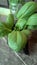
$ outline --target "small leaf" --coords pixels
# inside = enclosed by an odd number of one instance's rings
[[[20,30],[22,30],[24,27],[27,21],[26,22],[25,18],[21,18],[23,19],[19,19],[16,24],[15,27]]]
[[[14,23],[14,18],[12,14],[9,14],[7,17],[6,23],[9,28],[11,29],[13,27]]]
[[[5,23],[1,22],[0,23],[0,37],[2,37],[9,34],[11,31],[11,30],[7,28]]]
[[[28,28],[30,30],[37,30],[37,25],[29,25]]]
[[[31,33],[31,31],[27,29],[21,31],[28,37]]]

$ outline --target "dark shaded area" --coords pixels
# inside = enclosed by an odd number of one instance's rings
[[[9,8],[9,0],[7,0],[7,5],[1,3],[0,6],[1,7]],[[0,0],[0,2],[1,2],[1,1]]]
[[[37,30],[32,30],[32,34],[29,36],[28,41],[25,48],[23,50],[26,55],[30,55],[31,51],[32,53],[34,49],[34,47],[37,43]]]
[[[29,37],[28,44],[29,52],[30,54],[33,50],[33,48],[37,43],[37,30],[33,30],[32,33],[33,34]]]
[[[8,6],[0,5],[0,7],[9,8]]]
[[[26,46],[23,50],[26,55],[29,55],[28,43],[28,41],[26,45]]]

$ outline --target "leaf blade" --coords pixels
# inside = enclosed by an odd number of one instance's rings
[[[1,22],[0,23],[0,37],[2,37],[8,35],[11,31],[11,30],[7,28],[5,23]]]

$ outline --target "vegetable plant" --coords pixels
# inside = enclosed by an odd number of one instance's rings
[[[16,15],[17,19],[16,23],[14,23],[15,21],[14,20],[14,16],[11,14],[8,15],[7,18],[6,22],[4,23],[0,21],[0,38],[4,36],[7,36],[8,34],[8,41],[9,47],[15,51],[19,51],[23,49],[26,45],[27,43],[28,37],[31,33],[31,30],[35,29],[33,30],[37,29],[37,13],[35,13],[37,10],[37,3],[32,1],[30,2],[25,3],[17,13]]]

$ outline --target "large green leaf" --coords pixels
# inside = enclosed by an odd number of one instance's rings
[[[2,37],[8,35],[11,31],[12,30],[8,29],[6,24],[2,22],[0,22],[0,37]]]
[[[8,36],[8,41],[9,47],[13,49],[15,51],[19,51],[26,45],[27,39],[27,38],[23,32],[19,31],[12,31]]]
[[[31,16],[37,9],[37,3],[36,3],[32,1],[30,2],[28,2],[22,6],[22,8],[18,11],[17,16],[18,20],[20,18],[26,17],[24,18]]]

